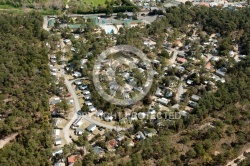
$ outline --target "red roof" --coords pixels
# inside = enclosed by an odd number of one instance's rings
[[[183,44],[182,43],[180,40],[178,40],[174,43],[179,46]]]
[[[187,59],[178,57],[177,60],[177,62],[185,63],[187,61],[185,60]]]
[[[115,147],[117,145],[117,141],[114,139],[110,140],[107,144],[107,148],[109,149]]]
[[[202,6],[210,7],[209,6],[209,4],[204,2],[202,2],[198,3]]]
[[[206,69],[210,70],[211,68],[211,64],[212,63],[208,62],[205,67]]]
[[[73,163],[77,161],[77,156],[76,155],[72,155],[68,157],[68,161],[69,163]]]

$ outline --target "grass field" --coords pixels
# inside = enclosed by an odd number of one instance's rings
[[[0,9],[19,9],[21,8],[16,8],[10,5],[0,5]]]
[[[93,6],[98,6],[100,3],[100,5],[104,5],[105,4],[105,0],[83,0],[81,1],[86,2],[86,4],[90,5],[92,3]]]

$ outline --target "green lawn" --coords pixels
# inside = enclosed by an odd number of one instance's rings
[[[101,5],[105,4],[105,0],[83,0],[81,1],[86,2],[86,4],[90,5],[91,3],[95,6],[98,6],[100,4]]]
[[[8,4],[4,5],[0,5],[0,9],[19,9],[21,8],[16,8],[10,5],[6,5]]]

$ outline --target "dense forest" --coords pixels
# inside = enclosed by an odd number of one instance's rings
[[[192,7],[185,5],[166,9],[166,13],[152,24],[142,28],[137,27],[129,29],[125,28],[120,29],[120,35],[116,36],[118,44],[129,44],[142,48],[142,38],[149,35],[157,41],[157,48],[161,46],[164,37],[170,27],[175,32],[191,33],[188,28],[190,24],[199,25],[199,33],[205,30],[208,34],[221,33],[219,52],[218,56],[224,56],[235,43],[239,44],[240,54],[248,55],[246,59],[238,63],[232,62],[227,68],[226,84],[219,83],[216,93],[193,86],[195,90],[200,92],[204,97],[200,100],[197,108],[186,118],[173,121],[165,121],[164,126],[160,127],[151,121],[146,123],[139,121],[134,122],[134,131],[127,131],[127,135],[131,135],[135,132],[139,131],[146,127],[156,128],[159,136],[137,142],[134,148],[125,146],[126,142],[122,142],[115,154],[108,154],[103,157],[99,158],[91,152],[84,157],[82,161],[78,161],[78,165],[124,165],[134,166],[143,165],[224,165],[228,159],[232,159],[240,153],[245,144],[250,141],[250,127],[249,123],[250,115],[250,86],[250,12],[249,8],[235,11],[218,8]],[[0,165],[50,165],[49,161],[51,142],[50,138],[51,130],[49,122],[48,101],[48,95],[50,76],[47,63],[46,49],[42,41],[48,39],[48,34],[42,30],[42,17],[35,13],[15,15],[8,14],[0,15],[0,59],[0,112],[1,116],[0,125],[0,136],[5,137],[12,133],[19,133],[14,142],[5,146],[0,152]],[[95,26],[89,23],[84,35],[89,42],[76,44],[80,51],[74,55],[73,63],[77,64],[82,57],[90,51],[96,56],[112,42],[108,39],[92,33]],[[122,111],[123,107],[118,109],[96,99],[97,104],[108,111]],[[215,127],[197,131],[201,125],[210,121]],[[249,157],[239,165],[249,165]],[[68,32],[62,32],[62,36],[69,36]],[[90,58],[87,66],[94,62]],[[104,44],[100,44],[102,40]]]
[[[22,14],[16,14],[6,13],[0,15],[0,84],[0,139],[7,137],[12,133],[17,133],[16,139],[11,144],[7,144],[3,149],[0,149],[0,165],[4,166],[11,165],[49,165],[49,155],[51,155],[51,151],[50,149],[52,144],[51,137],[51,132],[49,106],[49,97],[47,94],[49,88],[50,76],[48,65],[48,60],[45,46],[42,41],[48,36],[47,32],[42,30],[42,23],[43,19],[41,15],[36,13]]]
[[[25,7],[38,9],[42,8],[46,8],[61,9],[63,8],[63,0],[0,0],[0,5],[9,5],[15,7]]]

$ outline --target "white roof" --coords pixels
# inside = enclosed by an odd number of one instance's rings
[[[54,132],[55,136],[59,136],[60,134],[60,130],[58,129],[54,129]]]

